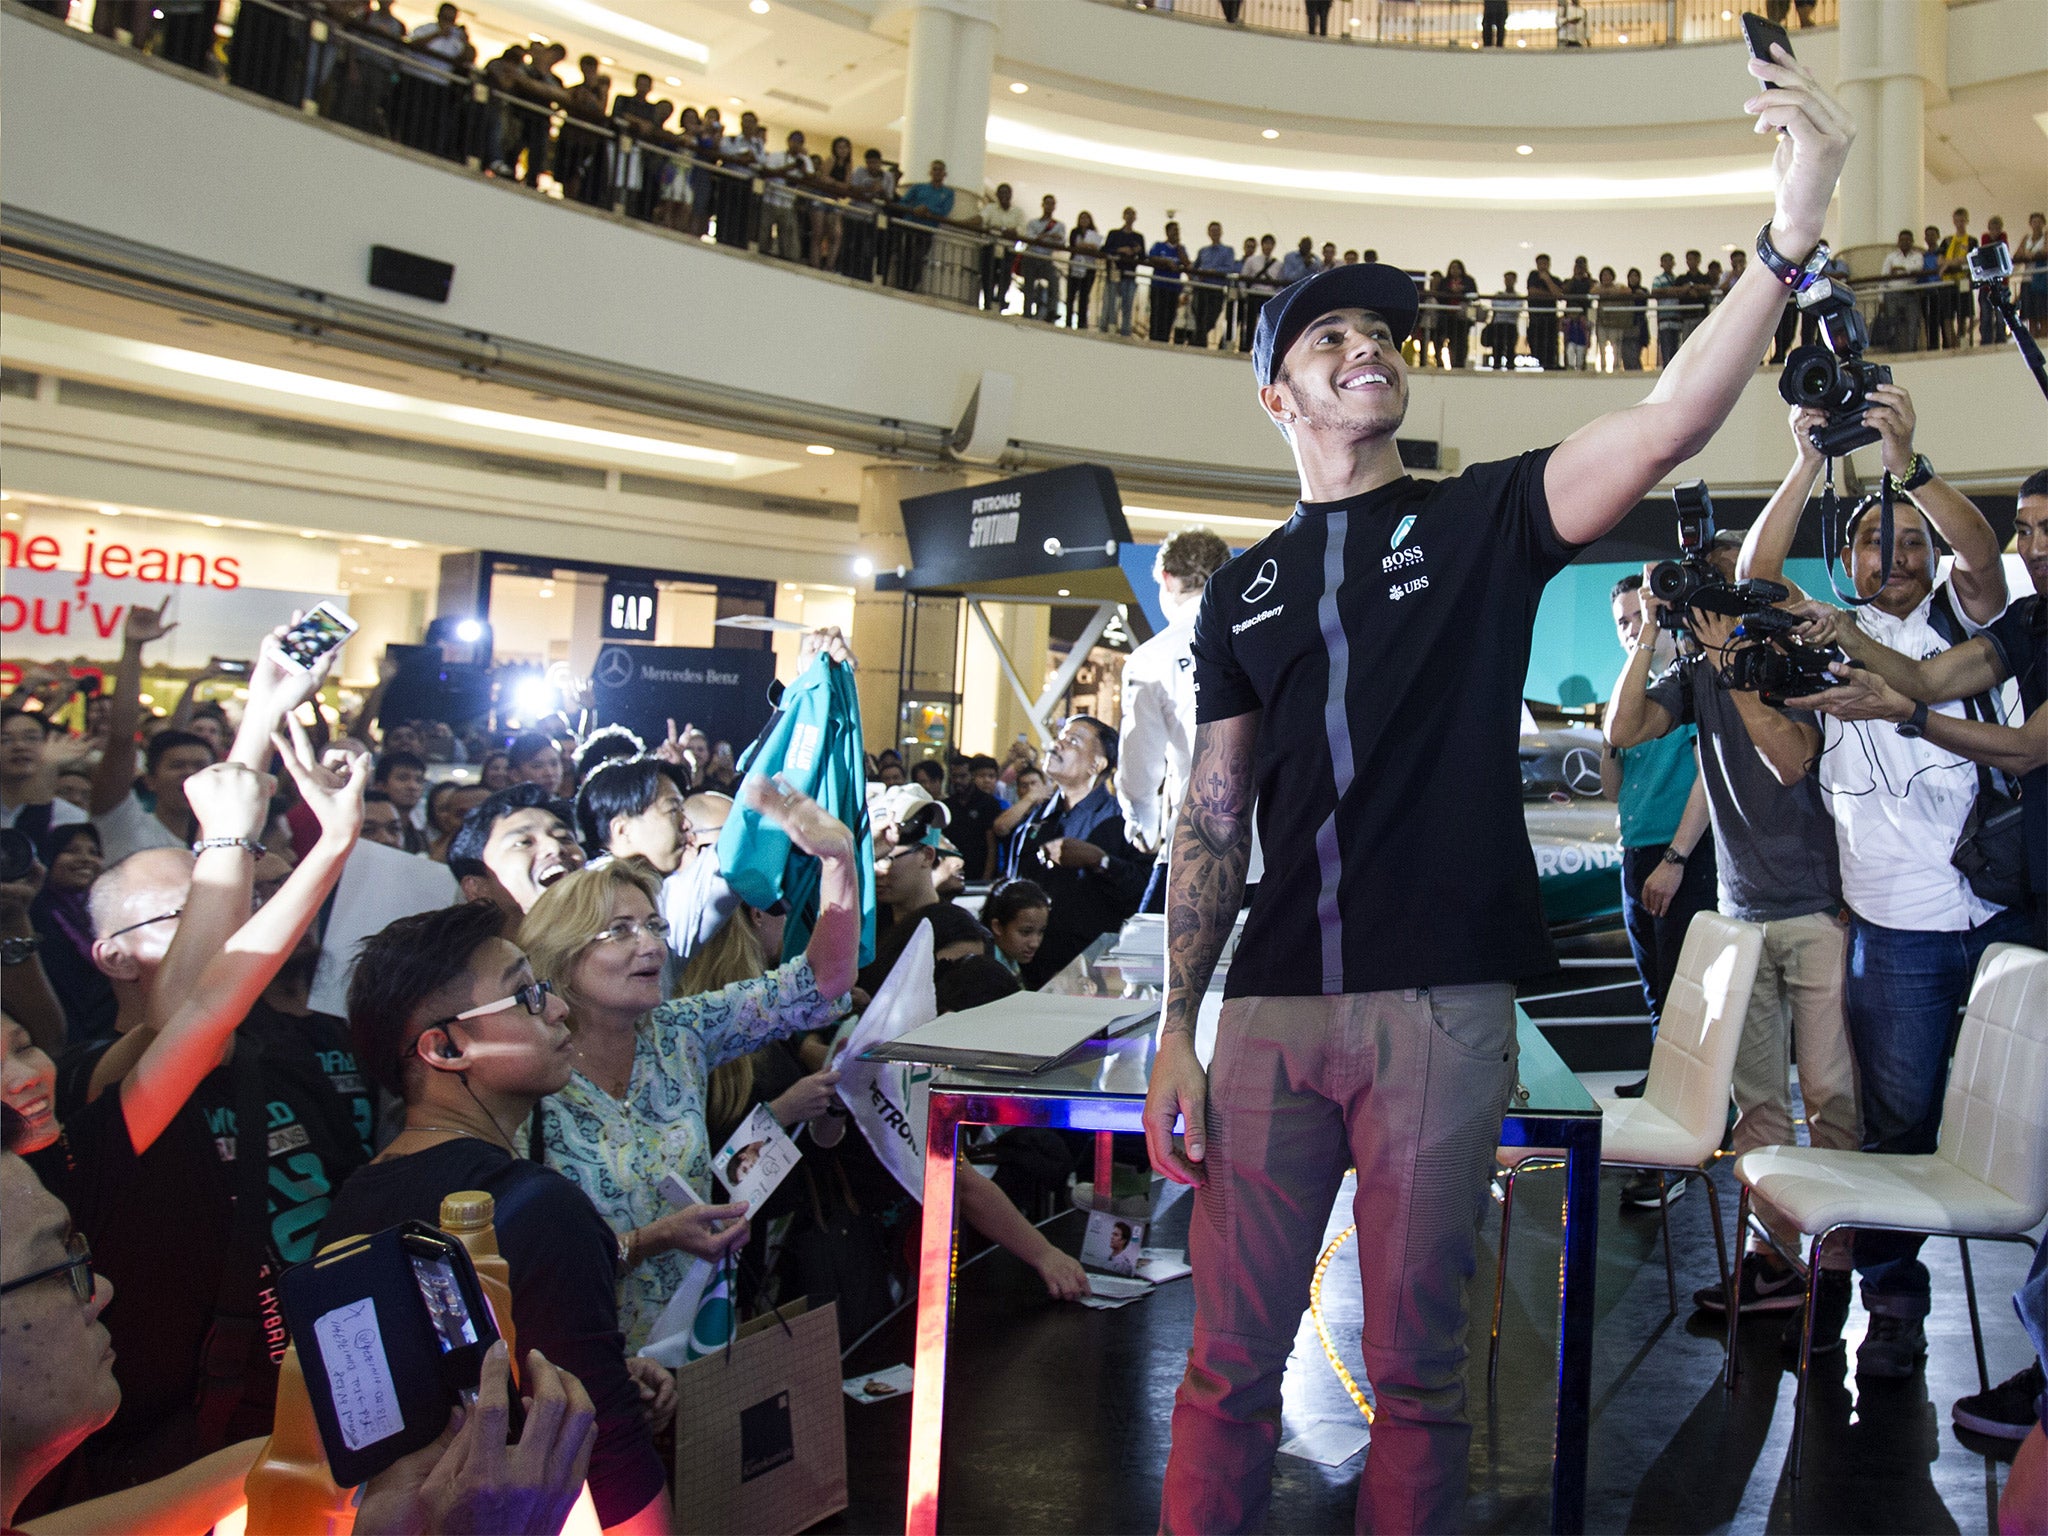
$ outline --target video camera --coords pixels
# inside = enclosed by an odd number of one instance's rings
[[[1863,355],[1870,337],[1852,291],[1828,278],[1818,278],[1797,296],[1797,308],[1815,319],[1823,343],[1795,347],[1787,356],[1778,381],[1779,394],[1790,405],[1822,409],[1829,418],[1823,426],[1810,429],[1809,437],[1821,454],[1832,459],[1878,441],[1880,433],[1864,421],[1869,391],[1894,379],[1890,366],[1869,362]]]
[[[1741,619],[1740,636],[1761,642],[1733,650],[1718,673],[1722,684],[1733,691],[1756,691],[1767,704],[1780,705],[1787,698],[1818,692],[1836,684],[1828,665],[1847,660],[1839,648],[1809,646],[1791,635],[1802,620],[1775,605],[1787,599],[1790,589],[1779,583],[1758,578],[1731,584],[1707,559],[1716,534],[1711,498],[1702,479],[1673,488],[1681,556],[1655,565],[1649,575],[1648,589],[1666,605],[1659,612],[1659,626],[1675,633],[1690,634],[1689,613],[1696,609]]]

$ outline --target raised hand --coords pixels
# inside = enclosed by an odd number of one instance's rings
[[[251,669],[245,721],[253,719],[252,728],[269,735],[283,717],[317,695],[326,682],[339,654],[338,648],[321,655],[310,669],[301,669],[285,660],[281,641],[292,625],[286,624],[273,628],[260,647],[258,659]],[[294,611],[291,623],[297,623],[302,615]]]
[[[813,1120],[827,1112],[836,1101],[835,1087],[840,1080],[840,1073],[830,1069],[805,1076],[770,1103],[770,1110],[785,1129]]]
[[[128,607],[123,632],[124,642],[129,645],[139,646],[161,639],[177,627],[175,622],[166,624],[162,618],[172,598],[168,596],[154,610],[133,603]]]
[[[844,825],[778,774],[773,781],[758,773],[748,775],[741,789],[741,802],[784,832],[800,851],[825,860],[850,859],[854,850],[852,835]]]
[[[1820,240],[1825,217],[1857,128],[1847,112],[1822,89],[1813,74],[1781,45],[1772,44],[1772,61],[1750,59],[1746,67],[1755,78],[1777,89],[1762,89],[1744,103],[1744,110],[1756,119],[1755,132],[1779,134],[1774,160],[1776,194],[1771,229],[1773,246],[1788,260],[1804,260]]]
[[[843,634],[836,626],[826,626],[805,632],[800,650],[797,670],[799,675],[807,669],[821,650],[835,661],[853,668],[856,663]]]
[[[183,792],[196,821],[200,839],[258,839],[268,822],[270,801],[276,784],[270,775],[231,761],[208,766],[184,781]]]
[[[348,755],[345,764],[326,765],[319,761],[304,727],[295,716],[285,717],[289,734],[273,733],[271,740],[305,801],[318,820],[324,836],[353,840],[359,835],[364,817],[364,796],[370,780],[371,760],[367,753]]]
[[[682,740],[677,731],[675,720],[670,716],[666,721],[667,733],[665,739],[653,748],[653,755],[662,761],[677,766],[685,765],[688,761],[683,748]]]

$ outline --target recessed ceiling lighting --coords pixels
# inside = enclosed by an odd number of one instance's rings
[[[768,0],[750,0],[749,10],[756,15],[763,15],[768,14],[770,7]]]
[[[388,575],[383,578],[383,579],[386,584],[395,584],[395,577]]]
[[[616,61],[611,58],[600,56],[599,63],[605,67],[615,67]]]
[[[1617,35],[1617,41],[1621,44],[1627,44],[1629,40],[1627,33],[1621,33]]]
[[[392,540],[392,547],[396,549],[411,549],[416,547],[415,542],[407,540]]]
[[[1733,12],[1724,9],[1721,13],[1721,20],[1725,21],[1729,21],[1733,19]]]
[[[301,530],[299,536],[303,539],[316,539],[320,537],[319,532],[308,530]]]
[[[1057,596],[1064,598],[1070,596],[1070,589],[1063,589],[1057,589]]]
[[[224,526],[223,520],[210,517],[202,517],[200,520],[204,526],[217,529]]]
[[[822,457],[833,456],[836,450],[831,446],[820,444],[812,444],[806,446],[806,452],[811,455]]]
[[[1261,135],[1264,139],[1271,140],[1275,140],[1281,135],[1277,129],[1268,128],[1261,131]]]
[[[1020,95],[1028,93],[1029,87],[1027,83],[1020,81],[1012,81],[1009,86],[1011,93]]]
[[[852,562],[852,571],[857,578],[866,578],[872,576],[875,568],[872,560],[864,556],[854,558]]]
[[[736,96],[732,96],[728,98],[728,104],[735,107],[743,106],[743,99]]]
[[[680,77],[672,76],[664,76],[664,83],[672,87],[680,87],[683,83]]]
[[[1516,44],[1517,48],[1526,48],[1527,44],[1526,39],[1517,39]]]
[[[17,522],[21,520],[20,514],[12,511],[4,513],[4,518],[6,521]]]
[[[1532,155],[1534,151],[1532,145],[1526,144],[1520,144],[1515,147],[1515,151],[1518,155],[1525,156]]]

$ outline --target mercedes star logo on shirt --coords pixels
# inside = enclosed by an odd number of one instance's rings
[[[1263,563],[1255,577],[1242,594],[1242,600],[1247,603],[1259,602],[1271,592],[1277,581],[1277,564],[1273,558],[1268,558]]]
[[[593,673],[593,681],[598,685],[615,688],[623,686],[630,682],[634,675],[634,664],[629,653],[621,647],[609,647],[601,653]]]

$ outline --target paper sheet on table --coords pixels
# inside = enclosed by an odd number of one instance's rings
[[[1368,1445],[1370,1437],[1369,1427],[1360,1418],[1319,1420],[1279,1447],[1280,1453],[1332,1467],[1344,1465]]]
[[[1112,1275],[1092,1272],[1088,1274],[1091,1296],[1115,1300],[1128,1300],[1137,1299],[1149,1293],[1152,1287],[1149,1282]]]
[[[1136,1296],[1117,1298],[1091,1296],[1078,1298],[1079,1303],[1085,1307],[1096,1310],[1113,1310],[1127,1306],[1142,1298]]]
[[[1134,1024],[1157,1007],[1122,999],[1052,997],[1021,991],[990,1004],[943,1015],[888,1042],[889,1060],[921,1060],[966,1067],[992,1067],[1030,1071],[1064,1058],[1078,1046],[1122,1020]]]
[[[1135,1272],[1137,1277],[1156,1285],[1191,1275],[1193,1268],[1186,1262],[1184,1249],[1148,1248],[1141,1249]]]
[[[914,1380],[913,1368],[905,1363],[842,1381],[842,1388],[846,1396],[860,1402],[891,1401],[911,1394]]]

